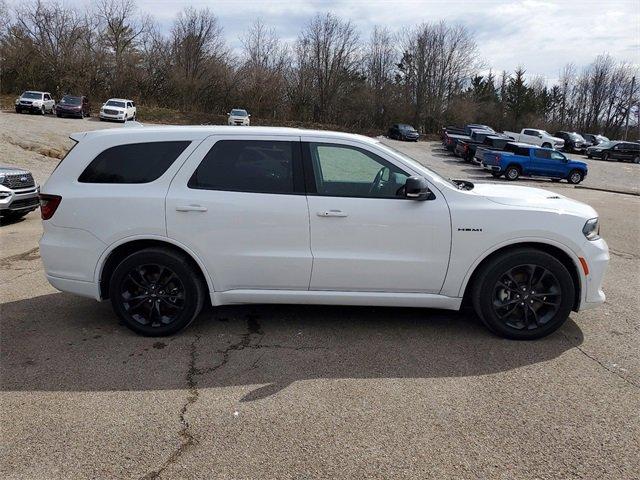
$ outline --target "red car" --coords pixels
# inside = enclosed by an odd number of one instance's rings
[[[71,116],[80,118],[89,117],[91,114],[90,104],[86,96],[65,95],[56,106],[56,117]]]

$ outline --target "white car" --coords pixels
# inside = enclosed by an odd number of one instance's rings
[[[125,122],[128,120],[136,120],[136,108],[135,103],[131,100],[125,99],[113,98],[106,101],[102,106],[99,113],[99,117],[101,121],[106,120]]]
[[[503,133],[512,139],[517,142],[530,144],[546,148],[552,148],[557,150],[561,150],[564,147],[565,141],[561,138],[553,136],[544,130],[537,129],[525,128],[519,133],[515,132],[505,131]]]
[[[133,129],[101,130],[71,135],[77,143],[42,188],[41,206],[44,228],[40,249],[48,280],[57,289],[101,300],[109,298],[117,314],[133,331],[152,336],[172,334],[192,322],[207,300],[216,305],[251,303],[292,303],[424,307],[458,310],[467,299],[491,331],[508,338],[531,339],[546,335],[560,327],[571,312],[600,305],[605,298],[601,285],[609,257],[607,245],[599,235],[598,216],[592,207],[540,188],[450,181],[375,139],[336,132],[260,127],[142,127]]]
[[[246,126],[250,126],[250,114],[246,110],[242,109],[232,109],[228,114],[228,125]]]
[[[15,100],[15,109],[16,113],[28,112],[35,113],[39,113],[43,115],[47,113],[55,113],[55,102],[50,93],[49,92],[33,91],[26,91],[21,94],[19,98]]]

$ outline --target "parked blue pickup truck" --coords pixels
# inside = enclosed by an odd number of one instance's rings
[[[578,184],[586,177],[588,170],[587,163],[571,160],[563,154],[550,148],[545,148],[519,143],[508,143],[503,151],[486,151],[483,156],[482,166],[495,177],[505,176],[509,180],[515,180],[522,176],[546,177],[556,181],[565,179],[572,184]]]

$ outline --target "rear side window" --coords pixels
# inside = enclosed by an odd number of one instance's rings
[[[221,140],[215,143],[194,172],[188,183],[188,188],[215,190],[280,194],[291,194],[295,192],[294,183],[295,160],[298,156],[300,145],[296,142],[283,141]]]
[[[163,175],[166,171],[187,147],[192,142],[186,141],[173,141],[169,142],[153,142],[129,144],[112,147],[100,153],[86,168],[77,181],[84,183],[138,184],[151,182]]]
[[[551,157],[551,152],[548,150],[541,150],[535,149],[537,150],[534,150],[535,157],[543,159],[550,159]]]

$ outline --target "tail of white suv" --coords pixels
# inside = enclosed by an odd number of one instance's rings
[[[457,310],[467,298],[487,327],[499,335],[519,339],[538,338],[558,329],[572,311],[592,307],[604,301],[601,283],[608,260],[607,244],[599,237],[597,213],[590,206],[537,188],[450,181],[374,139],[335,132],[253,127],[146,127],[131,129],[95,131],[72,136],[78,143],[44,185],[41,204],[44,234],[39,245],[48,280],[55,288],[98,299],[110,299],[116,314],[133,330],[145,335],[169,335],[191,323],[206,300],[214,305],[246,303],[294,303],[430,307]]]

